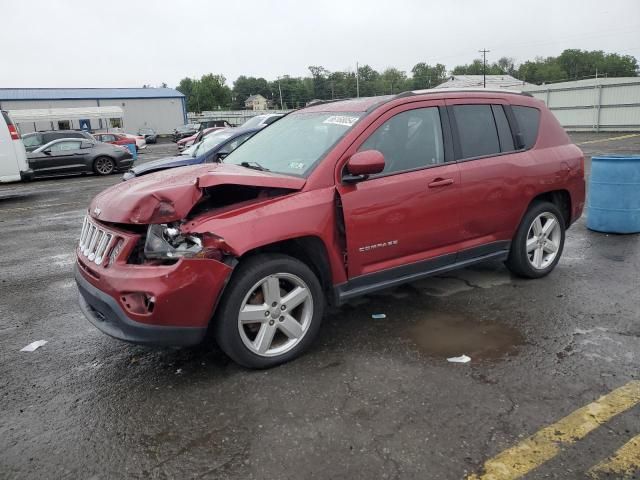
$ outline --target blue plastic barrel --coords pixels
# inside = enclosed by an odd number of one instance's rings
[[[587,217],[586,224],[589,229],[601,232],[614,233],[640,233],[640,156],[593,156],[591,162],[591,174],[589,180],[589,193],[587,203]]]
[[[137,160],[137,156],[136,145],[134,144],[126,144],[124,145],[130,152],[134,160]]]

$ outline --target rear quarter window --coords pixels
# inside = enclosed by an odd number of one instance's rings
[[[540,116],[540,112],[537,108],[531,107],[512,105],[512,110],[518,125],[518,129],[524,143],[524,149],[530,149],[535,145],[538,135]]]

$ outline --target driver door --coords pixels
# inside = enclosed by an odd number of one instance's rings
[[[51,171],[70,171],[77,168],[78,164],[82,164],[81,157],[84,152],[81,151],[81,140],[70,139],[57,142],[53,144],[48,148],[49,154],[44,154],[40,161],[40,170]]]
[[[453,160],[449,127],[443,101],[428,101],[405,105],[388,111],[372,124],[346,153],[345,158],[358,151],[374,149],[379,151],[385,156],[385,170],[356,184],[338,184],[338,190],[341,198],[346,232],[348,276],[351,283],[355,277],[364,284],[389,282],[422,271],[448,265],[454,262],[457,244],[460,240],[459,196],[460,174],[458,166]]]

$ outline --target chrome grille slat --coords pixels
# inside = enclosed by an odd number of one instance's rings
[[[80,252],[84,256],[90,261],[98,265],[101,265],[118,239],[114,234],[104,229],[92,221],[89,216],[85,216],[82,226],[80,236],[78,247]]]

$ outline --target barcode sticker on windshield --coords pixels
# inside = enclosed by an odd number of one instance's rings
[[[358,119],[358,117],[344,116],[333,116],[326,118],[323,123],[328,124],[332,124],[351,127]]]

